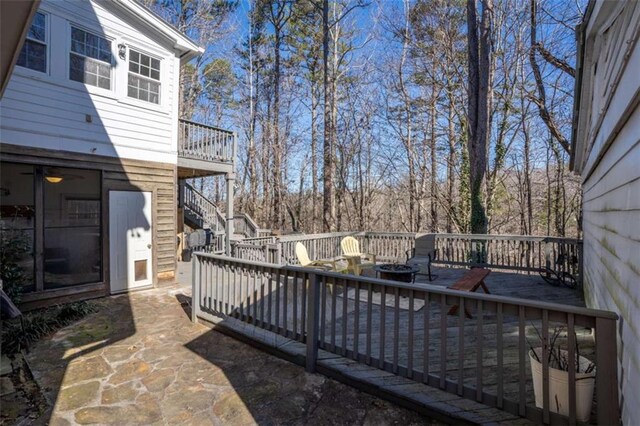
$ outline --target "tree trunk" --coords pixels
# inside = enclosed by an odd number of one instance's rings
[[[476,14],[476,0],[467,0],[469,88],[468,103],[468,134],[469,172],[471,211],[470,225],[471,233],[487,234],[487,220],[484,195],[487,160],[487,150],[490,131],[491,83],[492,0],[481,0],[482,10],[480,25],[478,30]]]
[[[436,97],[435,93],[432,93],[432,99],[430,109],[430,154],[431,164],[430,187],[430,197],[431,219],[431,232],[435,234],[438,230],[438,220],[437,201],[438,197],[437,186],[437,160],[436,131],[436,110],[435,106],[436,102]],[[435,92],[435,88],[433,88],[433,92]]]
[[[323,232],[330,232],[335,231],[335,203],[334,180],[334,150],[332,132],[332,122],[331,97],[329,79],[329,0],[323,0],[322,9],[323,31],[323,77],[324,99],[324,123],[323,148]]]
[[[455,101],[452,89],[448,88],[449,105],[448,110],[448,136],[449,150],[447,162],[447,178],[448,190],[446,195],[447,199],[448,209],[452,210],[454,206],[455,170],[456,158],[456,138],[454,122]],[[447,233],[453,233],[453,218],[454,212],[452,211],[447,214],[446,229]]]
[[[281,21],[279,20],[280,8],[287,7],[279,4],[275,6],[277,12],[277,16],[273,16],[274,36],[274,80],[273,127],[273,140],[272,144],[273,150],[273,168],[272,172],[273,184],[273,202],[272,204],[274,228],[282,230],[283,226],[282,206],[283,202],[282,195],[282,153],[280,135],[280,88],[281,66],[281,50],[282,33]],[[272,15],[274,6],[271,5]]]
[[[317,143],[317,110],[318,98],[316,93],[315,72],[311,79],[311,91],[310,89],[311,97],[311,168],[312,190],[312,215],[311,232],[313,233],[317,232],[318,206],[318,176]]]

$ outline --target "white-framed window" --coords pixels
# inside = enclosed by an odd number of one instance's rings
[[[160,60],[133,49],[129,49],[129,59],[128,76],[127,95],[129,97],[156,104],[160,104],[160,92],[161,88],[160,77]]]
[[[111,47],[111,41],[103,37],[73,26],[71,26],[71,38],[69,72],[69,78],[72,80],[95,86],[109,90],[111,89],[112,52]]]
[[[17,61],[17,65],[37,71],[47,73],[47,50],[48,46],[47,25],[47,16],[43,13],[37,11],[34,16],[26,37],[25,41]]]

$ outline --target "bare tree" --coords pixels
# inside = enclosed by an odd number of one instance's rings
[[[492,25],[493,5],[492,0],[480,0],[481,8],[480,26],[478,29],[477,14],[477,0],[467,0],[468,52],[469,81],[468,86],[468,146],[470,170],[471,218],[471,233],[487,233],[487,221],[485,199],[483,191],[487,164],[487,150],[491,125],[490,114],[492,99],[492,75],[493,71],[492,56]]]

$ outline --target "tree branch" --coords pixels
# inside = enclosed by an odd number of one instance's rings
[[[571,76],[575,78],[575,69],[572,67],[565,61],[556,57],[550,52],[540,43],[537,43],[531,47],[535,49],[539,52],[543,59],[553,66],[557,68]]]
[[[532,69],[538,93],[538,97],[529,94],[530,99],[538,106],[540,116],[552,135],[560,144],[568,154],[571,150],[569,141],[562,135],[556,123],[552,113],[546,106],[546,96],[544,84],[540,70],[535,58],[536,47],[538,44],[536,40],[537,25],[536,20],[536,12],[537,0],[530,0],[531,7],[530,12],[531,26],[530,30],[531,48],[529,51],[529,59]]]

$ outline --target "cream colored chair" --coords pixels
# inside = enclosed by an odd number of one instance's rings
[[[295,252],[298,260],[301,266],[306,267],[334,271],[338,271],[335,260],[316,260],[314,261],[310,260],[306,247],[300,242],[297,242],[295,246]]]
[[[435,234],[426,234],[416,236],[414,248],[408,251],[407,252],[407,265],[416,266],[420,268],[420,272],[416,275],[423,275],[427,276],[429,281],[433,281],[438,276],[431,273],[431,266],[432,262],[437,259],[437,252],[435,240]]]
[[[350,272],[359,275],[364,268],[376,266],[376,258],[375,254],[361,253],[358,240],[350,236],[348,236],[342,239],[341,245],[343,256],[349,260]]]

